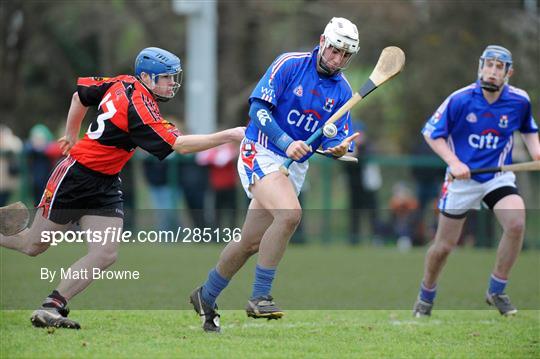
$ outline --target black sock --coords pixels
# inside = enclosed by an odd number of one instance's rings
[[[57,290],[53,290],[51,294],[46,298],[45,299],[42,305],[44,307],[57,308],[61,309],[65,307],[67,303],[67,301]]]

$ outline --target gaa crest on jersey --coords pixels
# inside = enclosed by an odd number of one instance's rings
[[[298,85],[293,91],[293,92],[296,96],[301,97],[303,96],[303,89],[302,85]]]
[[[335,104],[335,99],[329,98],[327,98],[324,107],[323,105],[323,110],[328,111],[326,112],[331,112]]]
[[[476,114],[473,112],[469,113],[466,117],[466,120],[471,123],[476,123],[478,120]]]
[[[506,115],[502,115],[499,120],[499,127],[502,128],[507,128],[508,126],[508,116]]]

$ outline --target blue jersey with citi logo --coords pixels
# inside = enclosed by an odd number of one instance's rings
[[[479,81],[470,85],[455,92],[448,97],[426,123],[422,130],[423,134],[433,139],[445,138],[455,155],[471,169],[487,167],[494,167],[512,163],[513,134],[516,130],[525,133],[531,133],[538,132],[538,127],[532,115],[529,97],[525,91],[509,85],[505,85],[498,100],[490,105],[483,96]],[[486,182],[499,174],[487,173],[475,175],[471,178],[479,182]]]
[[[256,98],[266,101],[272,105],[272,115],[282,130],[295,140],[306,140],[319,128],[352,96],[352,89],[342,73],[338,73],[332,76],[325,76],[318,73],[316,69],[316,62],[319,49],[317,46],[312,52],[294,52],[282,54],[270,66],[253,91],[250,97],[250,103]],[[338,133],[335,138],[329,139],[323,136],[312,144],[313,149],[318,148],[321,144],[324,149],[338,145],[349,133],[351,126],[350,115],[348,111],[343,117],[336,122]],[[272,151],[282,156],[287,157],[285,153],[274,144],[269,141],[267,136],[251,121],[246,128],[246,137],[250,140],[257,142]],[[314,152],[310,152],[300,162],[307,160]]]

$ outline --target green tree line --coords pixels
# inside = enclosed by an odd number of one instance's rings
[[[426,119],[451,92],[475,81],[479,56],[487,44],[501,44],[513,51],[515,72],[512,83],[528,91],[532,101],[534,114],[538,117],[540,92],[538,82],[540,71],[540,21],[538,15],[525,9],[524,1],[460,1],[393,0],[369,1],[263,0],[218,1],[218,116],[221,127],[245,124],[247,120],[247,99],[255,84],[275,57],[284,52],[310,50],[315,46],[324,27],[332,16],[344,16],[355,22],[359,28],[361,49],[346,73],[353,87],[358,87],[368,76],[383,48],[390,45],[400,46],[407,54],[406,68],[399,77],[378,90],[354,110],[354,116],[362,118],[367,125],[368,133],[383,152],[408,152],[420,138],[419,130]],[[0,117],[19,136],[25,137],[32,126],[38,122],[45,123],[54,131],[62,127],[78,76],[108,76],[132,72],[134,56],[145,46],[165,47],[185,59],[187,22],[186,16],[175,14],[170,1],[126,0],[31,1],[9,0],[0,2],[1,33],[0,60]],[[183,118],[183,94],[163,107],[163,114]],[[189,71],[190,63],[184,63],[184,71]]]

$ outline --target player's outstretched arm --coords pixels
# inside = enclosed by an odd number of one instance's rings
[[[186,135],[178,137],[173,145],[173,149],[177,152],[184,154],[203,151],[229,142],[240,142],[243,138],[245,134],[245,127],[237,127],[215,133],[204,135]]]
[[[67,155],[70,150],[77,141],[81,125],[84,118],[88,109],[88,108],[81,103],[79,96],[76,91],[73,95],[68,113],[66,125],[66,131],[64,136],[58,140],[63,155]]]
[[[429,136],[424,135],[425,140],[435,153],[444,160],[449,167],[451,173],[455,179],[470,179],[470,170],[468,166],[459,160],[459,159],[450,148],[448,144],[444,138],[431,139]]]
[[[538,131],[533,133],[522,133],[522,138],[525,143],[528,150],[533,160],[538,161],[540,161],[540,143]]]

